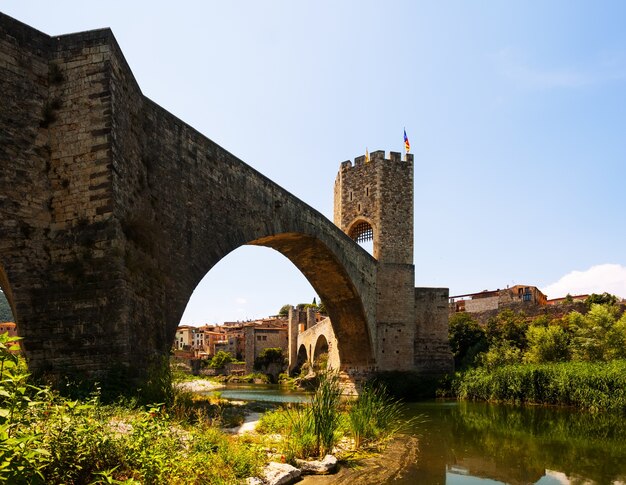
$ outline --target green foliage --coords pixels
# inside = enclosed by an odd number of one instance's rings
[[[282,349],[278,348],[264,348],[255,360],[254,365],[254,370],[260,370],[265,369],[271,364],[284,365],[286,360],[284,355]]]
[[[328,371],[319,374],[319,385],[311,401],[311,412],[314,424],[314,432],[316,439],[316,448],[317,454],[321,457],[332,452],[333,447],[337,439],[337,431],[340,421],[339,405],[340,405],[341,390],[339,382],[339,377],[336,372]]]
[[[318,307],[319,312],[324,315],[327,315],[327,310],[324,301],[320,300]]]
[[[265,412],[261,417],[258,424],[257,423],[256,431],[263,434],[287,434],[287,432],[290,428],[291,421],[289,415],[286,410],[281,408],[282,409],[273,410]]]
[[[511,341],[506,340],[494,342],[487,352],[480,354],[477,359],[478,363],[482,366],[489,369],[493,369],[500,366],[518,363],[522,361],[522,353],[519,348],[514,345]]]
[[[235,361],[235,358],[228,352],[222,351],[220,350],[213,356],[209,364],[209,367],[214,368],[223,368],[227,364]]]
[[[585,303],[589,309],[594,305],[600,304],[601,305],[614,305],[620,300],[616,296],[605,292],[601,294],[597,294],[593,293],[586,298]]]
[[[595,410],[614,410],[626,413],[626,360],[615,360],[610,362],[570,362],[547,364],[519,364],[498,367],[494,369],[479,368],[470,370],[457,376],[455,388],[458,397],[464,399],[493,401],[499,402],[566,405]]]
[[[71,483],[76,485],[105,483],[114,484],[204,483],[209,484],[239,483],[249,476],[257,475],[266,457],[257,446],[243,440],[234,440],[213,428],[207,414],[200,412],[181,417],[182,421],[172,420],[161,405],[153,406],[144,411],[102,405],[97,393],[82,402],[65,399],[44,388],[37,387],[29,383],[22,360],[8,351],[13,341],[4,334],[0,338],[0,482],[15,484]],[[192,416],[194,420],[193,428],[187,425]]]
[[[526,333],[528,326],[525,317],[522,313],[516,313],[510,309],[506,309],[501,312],[495,317],[489,319],[486,326],[486,336],[491,346],[496,342],[508,341],[512,347],[513,345],[523,351],[526,347]]]
[[[364,386],[356,400],[351,404],[348,414],[348,420],[350,432],[354,441],[354,446],[357,451],[368,443],[377,442],[394,434],[401,427],[401,405],[399,401],[392,400],[383,386],[369,384]]]
[[[617,308],[614,306],[595,304],[592,304],[590,309],[585,316],[577,312],[573,312],[568,315],[568,320],[570,328],[573,333],[572,346],[575,360],[590,361],[605,360],[610,359],[613,354],[614,344],[608,339],[611,337],[616,337],[620,329],[612,330],[617,320]]]
[[[9,304],[6,298],[4,293],[0,289],[0,322],[13,322],[15,321]]]
[[[474,320],[470,314],[463,312],[452,314],[449,320],[449,338],[450,346],[454,356],[455,368],[460,369],[473,364],[476,354],[486,349],[487,343],[485,332],[475,319]]]
[[[280,309],[278,315],[283,317],[287,317],[292,306],[289,304],[284,304]]]
[[[570,355],[569,346],[569,336],[565,330],[561,327],[556,325],[546,326],[540,326],[534,325],[528,328],[527,334],[528,348],[524,355],[524,361],[528,363],[535,363],[558,362],[569,360]]]

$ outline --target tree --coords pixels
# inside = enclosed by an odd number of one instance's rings
[[[606,357],[609,359],[626,359],[626,312],[624,312],[621,317],[612,327],[607,333]]]
[[[235,360],[231,354],[227,352],[220,350],[213,357],[209,365],[212,368],[223,368],[227,364]]]
[[[533,325],[528,328],[527,335],[528,348],[524,356],[524,361],[530,363],[538,363],[567,361],[570,355],[569,342],[569,335],[562,327],[555,325],[545,326]]]
[[[281,316],[285,317],[288,316],[289,312],[290,308],[291,310],[291,305],[289,304],[284,304],[280,309],[278,315]]]
[[[318,307],[320,313],[326,315],[327,315],[327,312],[326,307],[324,301],[320,300]]]
[[[514,345],[510,340],[503,340],[493,344],[487,352],[481,354],[476,358],[479,364],[490,369],[504,365],[515,364],[520,363],[522,359],[522,355],[520,349]]]
[[[616,322],[618,310],[617,307],[612,305],[592,304],[590,311],[585,315],[575,312],[571,312],[568,316],[570,327],[574,335],[572,344],[575,360],[591,361],[606,360],[611,358],[613,345],[609,342],[613,331],[618,333],[619,329],[614,330],[613,328]]]
[[[503,341],[507,341],[514,346],[521,350],[525,349],[527,344],[526,337],[526,333],[528,326],[525,317],[523,313],[517,313],[509,309],[505,309],[496,316],[489,319],[486,326],[486,335],[490,345],[491,346]]]
[[[618,298],[614,295],[605,292],[601,294],[597,294],[593,293],[586,298],[585,303],[589,309],[595,304],[603,305],[604,304],[613,305],[618,302]]]
[[[455,366],[458,370],[472,364],[477,353],[486,349],[487,343],[484,330],[470,314],[461,312],[451,316],[449,320],[449,343],[454,356]]]
[[[281,348],[264,348],[255,360],[254,365],[255,370],[262,370],[266,369],[272,364],[277,364],[283,366],[285,363],[285,357]]]

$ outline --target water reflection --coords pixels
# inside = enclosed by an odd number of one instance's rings
[[[417,425],[413,431],[420,435],[420,456],[403,483],[462,485],[505,483],[515,485],[605,484],[624,483],[626,475],[626,426],[622,417],[614,414],[590,414],[561,409],[537,407],[525,408],[477,403],[429,403],[409,405],[409,413],[413,415],[421,414],[425,421]]]
[[[226,387],[207,393],[209,395],[218,393],[222,398],[232,400],[251,401],[274,402],[304,402],[310,400],[312,393],[301,391],[295,391],[288,388],[269,384],[226,384]]]

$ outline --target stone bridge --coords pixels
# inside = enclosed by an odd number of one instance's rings
[[[377,356],[381,309],[389,305],[388,296],[380,291],[382,279],[393,275],[327,218],[144,96],[109,29],[51,37],[0,13],[0,284],[12,307],[30,369],[35,375],[105,381],[110,373],[127,375],[141,382],[151,365],[157,364],[169,353],[177,326],[194,288],[214,265],[233,250],[245,244],[267,246],[280,252],[299,268],[325,303],[338,343],[341,368],[350,373],[394,366]],[[411,351],[409,368],[413,368],[413,332],[406,333]]]

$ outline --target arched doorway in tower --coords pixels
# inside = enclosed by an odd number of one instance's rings
[[[374,231],[370,222],[365,219],[359,219],[353,223],[348,232],[349,237],[351,238],[370,254],[374,256]]]

